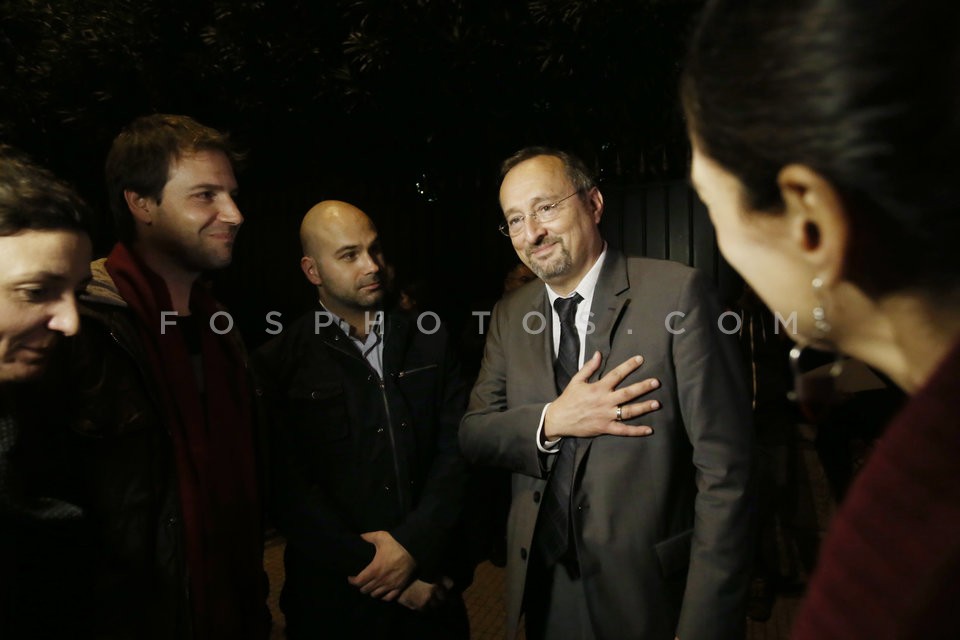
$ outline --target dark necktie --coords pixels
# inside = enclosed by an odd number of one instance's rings
[[[565,558],[570,547],[570,518],[571,496],[577,446],[577,438],[566,437],[562,440],[549,482],[545,488],[540,516],[541,520],[538,538],[542,555],[547,566],[552,566],[558,561],[564,558],[571,567],[577,566],[575,554]],[[558,353],[554,365],[557,393],[562,393],[572,377],[579,369],[580,340],[575,323],[577,306],[584,299],[577,293],[568,298],[559,298],[554,301],[554,307],[560,321],[560,336]]]

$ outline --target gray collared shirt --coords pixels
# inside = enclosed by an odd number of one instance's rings
[[[337,324],[340,329],[359,350],[369,365],[382,380],[383,376],[383,325],[384,315],[382,309],[372,313],[365,312],[365,322],[367,330],[366,338],[362,340],[358,338],[354,329],[349,323],[321,305],[323,309]]]

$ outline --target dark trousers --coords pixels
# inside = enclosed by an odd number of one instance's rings
[[[539,552],[535,550],[530,556],[530,563],[525,591],[524,609],[525,613],[525,628],[527,640],[595,640],[581,577],[572,574],[565,566],[559,563],[552,567],[545,567]]]
[[[422,612],[412,611],[395,602],[384,602],[359,593],[350,593],[338,588],[336,593],[299,594],[285,589],[281,603],[286,619],[287,637],[291,640],[351,639],[362,640],[466,640],[469,636],[469,624],[462,598],[458,595],[451,595],[446,603],[438,608]]]

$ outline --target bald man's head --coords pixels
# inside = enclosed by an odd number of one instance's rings
[[[308,280],[318,287],[321,302],[330,310],[353,325],[353,317],[379,305],[384,296],[383,257],[376,228],[371,219],[357,207],[345,202],[331,200],[320,202],[308,211],[301,224],[300,237],[304,255],[301,261],[301,267]]]
[[[335,200],[326,200],[315,205],[305,214],[300,227],[300,236],[301,244],[304,255],[310,255],[317,246],[317,242],[335,233],[344,225],[357,224],[364,224],[374,227],[373,223],[363,211],[351,204]]]

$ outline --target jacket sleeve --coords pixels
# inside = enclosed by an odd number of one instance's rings
[[[718,319],[723,312],[711,287],[699,271],[680,292],[677,309],[684,310],[685,315],[675,323],[673,350],[681,413],[693,451],[697,488],[693,537],[688,576],[677,633],[681,640],[710,639],[718,640],[744,636],[744,606],[749,573],[752,522],[749,511],[751,466],[753,442],[749,397],[741,370],[742,365],[733,336],[723,335],[718,326]],[[734,324],[730,316],[725,327]]]
[[[442,342],[442,373],[435,397],[422,399],[435,403],[438,423],[435,451],[417,504],[400,525],[389,533],[417,559],[419,576],[428,581],[450,574],[452,568],[444,561],[449,553],[457,555],[454,549],[453,531],[461,519],[464,503],[466,480],[466,463],[461,455],[458,443],[459,423],[464,411],[466,390],[457,360],[443,332],[435,337]]]
[[[294,361],[288,355],[282,337],[261,347],[254,355],[254,364],[263,394],[272,461],[272,497],[273,519],[290,544],[319,568],[344,576],[355,575],[371,562],[375,554],[375,547],[361,538],[348,527],[316,483],[310,483],[307,471],[311,462],[303,458],[301,447],[283,423],[283,363]]]
[[[509,329],[521,329],[520,324],[510,328],[504,306],[502,302],[494,308],[486,341],[483,360],[477,381],[472,391],[467,411],[460,428],[460,444],[465,457],[473,463],[498,467],[535,477],[545,477],[545,463],[554,458],[541,453],[536,442],[538,428],[545,403],[533,403],[507,407],[507,377],[508,373],[507,344],[510,340]]]

